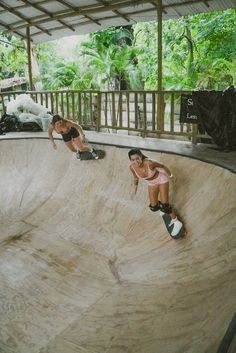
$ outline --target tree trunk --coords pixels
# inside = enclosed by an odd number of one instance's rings
[[[36,54],[35,47],[34,45],[31,45],[31,54],[32,68],[33,84],[36,91],[41,90],[42,90],[43,85],[41,79],[39,67],[37,58]]]

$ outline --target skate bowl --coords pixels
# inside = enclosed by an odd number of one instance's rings
[[[225,333],[235,311],[236,299],[236,250],[235,221],[236,175],[230,171],[198,160],[176,155],[145,150],[146,155],[168,166],[178,180],[170,189],[171,202],[184,220],[188,233],[185,239],[177,241],[171,240],[159,215],[149,211],[146,184],[141,182],[135,198],[131,193],[131,176],[127,154],[129,149],[112,146],[98,146],[106,150],[106,158],[100,161],[79,161],[67,150],[62,142],[58,142],[58,150],[54,152],[47,140],[38,139],[1,140],[0,177],[1,205],[0,216],[0,352],[11,353],[215,353]]]

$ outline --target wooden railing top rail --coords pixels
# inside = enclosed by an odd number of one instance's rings
[[[57,93],[67,93],[71,92],[92,93],[102,93],[100,94],[107,93],[105,94],[112,93],[120,93],[118,94],[127,93],[153,93],[172,94],[174,93],[179,94],[183,93],[190,94],[194,91],[192,90],[160,90],[162,91],[154,90],[121,90],[123,91],[117,90],[110,91],[108,90],[101,90],[103,91],[97,90],[84,90],[70,89],[68,90],[65,89],[61,90],[51,90],[31,91],[14,91],[0,92],[0,95],[22,94],[36,94]]]

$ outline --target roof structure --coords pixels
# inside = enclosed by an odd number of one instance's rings
[[[26,28],[30,26],[30,33],[32,41],[36,43],[57,39],[68,35],[90,33],[112,26],[120,26],[131,25],[138,22],[156,20],[159,0],[61,0],[0,0],[0,29],[12,32],[23,39],[26,39]],[[186,15],[192,15],[236,7],[236,0],[162,0],[162,9],[163,19],[168,19],[177,18]]]

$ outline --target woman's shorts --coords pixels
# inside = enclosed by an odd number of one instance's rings
[[[63,140],[63,141],[68,142],[72,140],[72,139],[80,136],[80,135],[77,129],[73,127],[72,126],[68,133],[62,134],[61,133]]]
[[[159,173],[157,177],[158,178],[156,178],[152,180],[146,180],[149,186],[154,186],[167,183],[168,181],[169,183],[169,178],[167,174],[164,173],[159,171]]]

